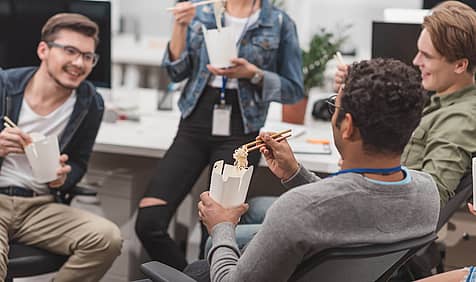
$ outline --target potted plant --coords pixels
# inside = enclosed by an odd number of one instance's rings
[[[342,44],[345,40],[345,37],[336,38],[333,33],[329,32],[322,28],[319,32],[314,35],[307,50],[302,50],[304,89],[305,98],[295,104],[287,105],[283,105],[283,111],[282,116],[284,122],[299,124],[303,124],[305,116],[306,108],[308,101],[308,96],[311,88],[316,87],[323,86],[324,82],[324,74],[328,61],[332,59],[334,55],[339,49]]]

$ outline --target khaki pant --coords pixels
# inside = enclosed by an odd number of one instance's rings
[[[54,281],[99,281],[120,253],[122,242],[120,232],[116,225],[104,218],[92,214],[88,212],[53,202],[53,197],[48,195],[35,197],[13,197],[0,194],[0,280],[3,280],[7,272],[8,251],[9,247],[8,242],[12,240],[28,245],[32,245],[55,253],[69,256],[69,258],[56,275]]]

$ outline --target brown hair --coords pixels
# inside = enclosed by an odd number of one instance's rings
[[[99,43],[99,29],[98,25],[87,17],[80,14],[72,13],[60,13],[50,17],[43,27],[41,33],[41,40],[47,42],[55,40],[57,34],[60,30],[67,29],[80,33],[88,37],[92,37],[95,42],[96,47]]]
[[[467,71],[471,73],[476,72],[476,12],[470,7],[458,1],[446,1],[436,6],[432,11],[431,15],[425,17],[423,24],[423,28],[427,30],[431,37],[432,42],[436,50],[449,62],[453,62],[459,59],[467,58],[469,62]]]

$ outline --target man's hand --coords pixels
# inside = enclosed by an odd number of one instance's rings
[[[468,203],[468,208],[471,214],[472,213],[474,215],[476,215],[476,211],[474,209],[473,205],[470,203]]]
[[[334,79],[334,90],[336,93],[340,91],[339,90],[343,85],[346,79],[348,74],[349,66],[347,65],[338,65],[337,68]]]
[[[68,155],[64,154],[62,154],[59,159],[60,163],[60,167],[57,171],[57,174],[58,178],[47,185],[51,188],[56,188],[60,187],[64,184],[67,177],[67,175],[71,170],[71,166],[67,165],[66,163],[68,160]]]
[[[225,208],[223,207],[211,198],[208,191],[201,193],[200,198],[201,200],[198,204],[198,213],[201,220],[206,227],[210,235],[214,226],[220,223],[225,222],[230,222],[235,225],[239,222],[240,218],[248,209],[248,204],[241,204],[240,206],[233,208]]]
[[[17,127],[11,128],[5,127],[0,134],[0,157],[4,157],[11,153],[25,153],[23,148],[32,142],[31,137],[27,134]]]
[[[190,1],[186,2],[181,2],[177,3],[173,12],[174,17],[176,24],[180,25],[180,26],[184,27],[188,26],[194,17],[195,17],[196,9]]]
[[[264,155],[266,161],[269,168],[276,176],[282,180],[287,180],[297,172],[299,168],[299,164],[295,158],[291,148],[285,139],[279,142],[278,142],[271,138],[270,133],[262,132],[259,137],[267,146],[260,148],[260,152]]]
[[[259,70],[259,68],[253,64],[249,63],[246,59],[242,58],[235,58],[231,60],[233,66],[225,69],[220,68],[216,68],[210,65],[207,65],[208,70],[213,74],[217,76],[224,76],[228,78],[242,78],[251,79]]]

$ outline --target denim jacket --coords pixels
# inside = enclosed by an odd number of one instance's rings
[[[87,170],[87,165],[103,115],[104,109],[104,103],[102,97],[97,93],[95,88],[90,82],[84,81],[80,85],[76,90],[76,102],[70,118],[59,140],[60,152],[69,155],[68,163],[72,169],[68,175],[64,184],[60,189],[61,192],[67,192],[79,182]],[[25,89],[28,83],[33,76],[37,69],[36,67],[25,67],[6,70],[0,70],[0,102],[1,118],[8,116],[13,122],[17,123],[18,121]],[[0,131],[4,129],[3,122],[0,126]],[[4,159],[0,158],[0,169]]]
[[[238,92],[245,133],[258,131],[265,123],[270,101],[292,104],[304,97],[301,52],[299,45],[295,24],[287,14],[271,5],[268,0],[261,0],[261,12],[258,20],[247,29],[238,47],[238,57],[244,58],[264,71],[264,77],[262,86],[253,85],[248,79],[238,79]],[[163,63],[167,70],[173,82],[178,82],[188,78],[178,103],[183,118],[187,118],[191,114],[210,78],[211,74],[206,67],[209,61],[202,30],[202,24],[208,29],[215,29],[216,25],[212,5],[205,5],[197,8],[195,19],[189,24],[187,32],[186,47],[178,59],[172,62],[169,56],[169,52],[165,52]]]

